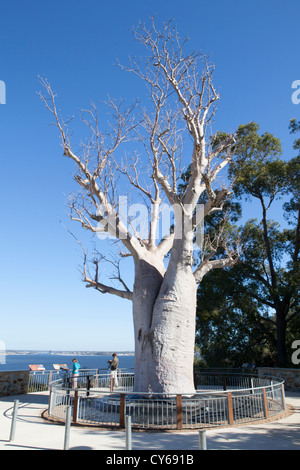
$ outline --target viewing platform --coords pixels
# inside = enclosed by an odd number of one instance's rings
[[[64,421],[66,407],[72,405],[72,423],[105,427],[117,427],[124,428],[126,415],[131,417],[133,428],[147,430],[182,430],[199,429],[230,425],[243,424],[265,419],[273,418],[286,410],[284,381],[276,377],[267,377],[254,374],[203,372],[195,373],[195,385],[196,391],[195,395],[175,394],[141,393],[134,391],[134,372],[119,372],[118,383],[116,387],[109,372],[105,374],[90,374],[80,375],[76,382],[76,388],[72,388],[72,377],[66,376],[50,383],[50,393],[48,414],[49,418],[56,419]]]

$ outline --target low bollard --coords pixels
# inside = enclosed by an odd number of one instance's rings
[[[9,441],[12,441],[14,439],[15,433],[16,424],[18,409],[19,404],[19,400],[15,400],[14,403],[14,407],[12,417],[12,421],[11,425],[10,436]]]
[[[200,430],[199,433],[199,450],[207,450],[206,432],[207,431],[201,430]]]
[[[69,448],[70,429],[71,423],[71,416],[72,406],[68,405],[67,407],[66,405],[66,414],[65,427],[64,446],[64,450],[68,450]]]
[[[132,450],[132,444],[131,427],[131,416],[126,415],[125,418],[125,424],[126,442],[126,450]]]

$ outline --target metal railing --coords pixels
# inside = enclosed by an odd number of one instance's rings
[[[29,393],[45,391],[49,389],[49,384],[53,381],[58,379],[62,376],[61,371],[51,370],[43,371],[30,371],[29,376],[28,391]]]
[[[195,429],[244,423],[272,417],[285,410],[285,402],[283,381],[277,378],[272,378],[243,374],[211,374],[205,373],[197,376],[197,390],[194,396],[181,394],[175,395],[133,392],[134,373],[120,374],[118,388],[113,388],[110,374],[106,373],[87,378],[81,378],[78,388],[74,389],[62,378],[54,382],[50,385],[49,416],[64,420],[66,407],[71,404],[73,422],[101,426],[113,426],[124,427],[125,416],[131,416],[132,426],[136,428],[151,429]]]
[[[60,370],[30,371],[29,375],[28,392],[31,393],[45,391],[50,390],[50,384],[59,380],[63,380],[64,386],[68,387],[72,387],[71,383],[71,379],[72,375],[70,371],[66,371],[62,369]],[[110,372],[106,369],[81,369],[80,372],[78,381],[81,387],[86,387],[86,379],[87,377],[94,381],[97,376],[99,381],[103,380],[106,386],[109,381],[109,389],[110,387]],[[123,369],[118,371],[118,375],[125,377],[125,373],[128,371],[132,371],[132,369]],[[100,377],[104,377],[101,380]],[[92,386],[96,386],[93,383]]]

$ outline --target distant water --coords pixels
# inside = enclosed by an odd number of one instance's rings
[[[7,355],[5,358],[7,364],[0,364],[0,371],[29,370],[29,365],[40,364],[44,366],[46,370],[53,370],[53,364],[66,364],[72,370],[72,359],[76,357],[82,369],[107,369],[108,367],[107,361],[113,357],[110,355],[103,356],[99,355],[89,355],[79,356],[47,354],[28,354],[26,355]],[[134,356],[126,356],[118,355],[119,361],[119,368],[129,369],[134,368]]]

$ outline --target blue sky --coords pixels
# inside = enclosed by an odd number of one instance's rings
[[[72,115],[92,101],[98,102],[107,96],[124,97],[130,102],[143,95],[143,89],[136,79],[116,66],[116,58],[126,64],[128,55],[137,53],[130,29],[140,21],[145,22],[154,14],[159,22],[174,18],[181,34],[190,38],[190,47],[209,53],[216,67],[215,84],[221,96],[216,119],[216,130],[234,131],[240,124],[254,120],[260,124],[261,132],[268,131],[281,138],[285,159],[295,155],[292,149],[293,137],[287,132],[290,118],[300,119],[300,106],[291,102],[292,82],[300,79],[299,42],[299,1],[187,0],[104,2],[100,0],[73,1],[11,0],[0,4],[0,79],[6,83],[6,104],[0,106],[1,210],[0,248],[1,252],[0,289],[0,340],[5,342],[7,349],[40,349],[133,350],[134,344],[130,302],[84,288],[79,270],[81,263],[81,250],[60,223],[59,218],[70,227],[65,204],[66,196],[74,189],[73,168],[70,161],[63,158],[56,130],[49,125],[50,119],[37,94],[40,89],[38,75],[45,75],[58,93],[59,105],[66,115]],[[255,207],[249,206],[247,216],[255,216]],[[80,229],[72,227],[77,235],[81,236]]]

